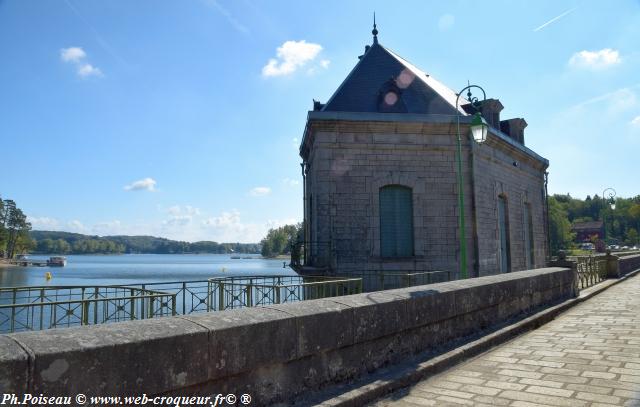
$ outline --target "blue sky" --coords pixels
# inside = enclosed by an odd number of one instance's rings
[[[372,11],[376,10],[380,42],[457,91],[469,81],[483,86],[489,97],[499,98],[504,105],[503,118],[524,117],[529,124],[525,132],[526,145],[551,161],[549,191],[583,198],[613,186],[621,197],[640,195],[638,163],[640,156],[640,4],[638,0],[600,1],[484,1],[320,2],[229,0],[139,1],[55,0],[0,0],[0,141],[3,149],[0,193],[24,209],[36,229],[66,230],[94,234],[148,234],[186,240],[258,242],[269,227],[302,220],[302,193],[298,146],[313,98],[326,102],[354,65],[371,38]]]

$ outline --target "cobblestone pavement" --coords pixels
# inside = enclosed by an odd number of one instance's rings
[[[455,405],[532,407],[537,406],[640,406],[640,275],[618,284],[567,311],[548,324],[493,349],[471,360],[408,388],[400,390],[375,403],[375,407],[390,406],[438,406]]]

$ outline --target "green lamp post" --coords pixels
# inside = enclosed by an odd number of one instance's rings
[[[459,226],[460,250],[459,277],[463,279],[468,278],[467,261],[466,236],[464,209],[464,182],[462,169],[461,150],[460,115],[459,104],[459,100],[464,91],[467,90],[467,99],[476,112],[473,116],[470,125],[471,134],[473,142],[482,143],[486,140],[488,130],[488,126],[478,111],[482,104],[486,99],[486,93],[480,86],[474,85],[468,85],[457,94],[456,105],[457,152],[456,157],[458,173],[458,188]],[[476,88],[481,90],[483,95],[482,102],[472,96],[471,89]]]
[[[611,188],[607,188],[603,191],[602,198],[604,203],[603,208],[602,218],[604,231],[604,238],[605,248],[607,245],[607,238],[606,223],[605,219],[607,202],[609,202],[612,210],[615,210],[615,199],[616,193],[615,189]]]

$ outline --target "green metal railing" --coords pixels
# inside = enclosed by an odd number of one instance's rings
[[[30,286],[21,287],[0,288],[0,333],[4,333],[84,325],[90,325],[130,320],[144,319],[176,314],[176,296],[173,294],[130,287],[112,286]]]
[[[578,281],[581,289],[590,287],[606,279],[607,275],[607,260],[601,256],[598,257],[594,256],[581,256],[575,258],[577,266]]]
[[[207,305],[208,293],[208,280],[177,281],[161,282],[130,284],[125,287],[133,287],[144,290],[150,289],[155,291],[159,291],[176,295],[176,311],[178,314],[185,315],[197,312],[204,312],[209,309]]]
[[[327,277],[321,276],[253,276],[250,277],[209,278],[209,310],[221,310],[277,304],[362,293],[362,278]]]
[[[373,270],[369,271],[356,271],[344,272],[351,277],[362,278],[363,282],[363,292],[370,292],[417,286],[450,281],[453,273],[449,271],[422,271],[418,272],[404,271],[380,271]]]
[[[357,273],[351,272],[346,276],[305,276],[293,275],[233,276],[212,278],[205,280],[161,282],[111,286],[39,286],[0,288],[0,333],[36,330],[152,318],[153,317],[261,306],[324,298],[443,282],[451,280],[451,273],[444,271],[420,272],[390,272],[366,271]]]

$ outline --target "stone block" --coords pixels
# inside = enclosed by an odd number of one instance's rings
[[[354,343],[364,342],[384,336],[402,331],[408,328],[407,304],[406,301],[399,301],[397,296],[382,292],[374,292],[370,293],[343,297],[337,297],[330,300],[340,304],[348,306],[353,309],[353,327]]]
[[[282,311],[295,318],[297,330],[297,357],[302,357],[324,351],[350,345],[354,343],[354,313],[351,307],[326,299],[320,299],[288,304],[275,305],[265,308]]]
[[[204,381],[203,373],[207,370],[208,338],[207,330],[191,322],[174,317],[91,326],[9,334],[33,354],[30,392],[39,394],[64,395],[81,393],[89,395],[153,394],[184,387]]]
[[[14,340],[7,336],[0,336],[0,394],[5,394],[9,393],[18,394],[25,394],[28,390],[27,382],[28,378],[28,355],[23,348],[18,345]]]
[[[258,307],[203,314],[197,314],[181,317],[209,329],[209,344],[208,379],[215,379],[240,373],[249,370],[275,363],[283,363],[297,358],[297,328],[295,319],[287,313],[273,309]]]

